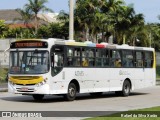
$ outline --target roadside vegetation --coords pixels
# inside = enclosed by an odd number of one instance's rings
[[[0,83],[2,83],[6,82],[7,72],[8,74],[8,69],[5,69],[0,67]]]
[[[137,14],[134,9],[134,4],[127,5],[123,0],[77,0],[76,2],[74,14],[74,31],[75,29],[74,39],[77,41],[84,41],[89,40],[96,43],[105,42],[109,42],[111,38],[115,44],[124,44],[122,43],[128,44],[132,46],[138,46],[155,47],[156,51],[160,51],[160,23],[146,23],[143,14],[139,13]],[[28,0],[24,6],[22,6],[22,9],[18,8],[15,10],[20,14],[21,18],[16,18],[14,19],[22,21],[26,28],[20,28],[22,27],[15,28],[11,28],[7,23],[6,25],[4,20],[0,20],[0,38],[30,38],[28,39],[35,38],[57,38],[68,39],[69,34],[69,14],[62,10],[56,19],[60,22],[44,24],[40,24],[40,20],[36,17],[38,13],[47,12],[53,12],[51,9],[46,7],[45,4],[49,0]],[[160,66],[157,66],[157,78],[160,78]],[[1,69],[0,77],[4,77],[6,73]],[[33,27],[27,26],[30,21],[34,21]]]
[[[129,111],[116,113],[111,115],[98,117],[92,118],[88,118],[84,120],[155,120],[159,119],[158,116],[160,116],[159,110],[160,112],[160,108],[159,106],[157,107],[148,108],[144,109],[141,109]],[[128,114],[128,118],[127,116]]]
[[[115,44],[122,44],[124,43],[135,46],[145,46],[149,47],[150,46],[154,47],[158,52],[160,48],[160,23],[146,23],[143,14],[139,13],[137,14],[134,9],[134,5],[132,4],[128,5],[122,0],[77,0],[74,13],[74,21],[75,27],[74,25],[75,32],[74,39],[77,41],[84,41],[89,40],[97,43],[104,42],[109,42],[111,38]],[[48,38],[52,37],[59,38],[68,39],[69,14],[62,10],[58,16],[58,23],[39,24],[40,20],[38,19],[37,14],[46,11],[53,12],[51,9],[46,7],[45,4],[49,0],[28,0],[25,5],[21,9],[17,8],[16,10],[21,16],[19,20],[23,21],[24,25],[28,26],[27,25],[31,20],[34,21],[33,27],[19,28],[11,28],[4,23],[6,22],[0,19],[0,38]]]

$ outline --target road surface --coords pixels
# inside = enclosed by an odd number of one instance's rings
[[[13,94],[6,92],[0,92],[0,111],[72,111],[74,115],[75,113],[74,111],[90,111],[90,112],[94,111],[102,111],[101,115],[111,113],[109,112],[126,111],[136,109],[147,108],[156,106],[160,106],[160,93],[159,95],[160,90],[160,86],[154,86],[156,87],[147,88],[139,90],[133,91],[129,97],[125,97],[117,96],[113,93],[104,93],[102,96],[98,97],[92,97],[88,94],[84,94],[78,95],[75,101],[69,102],[64,100],[63,97],[57,96],[45,96],[44,100],[42,101],[34,101],[34,99],[30,96],[25,96],[14,94]],[[60,114],[54,117],[66,117],[68,113],[62,112],[57,112]],[[90,117],[86,115],[82,116],[80,112],[77,112],[78,115],[81,115],[75,117],[81,117],[77,119],[80,119],[84,117]],[[97,115],[93,112],[95,116],[100,115],[99,112],[97,112]],[[74,118],[72,119],[76,119],[78,118]]]

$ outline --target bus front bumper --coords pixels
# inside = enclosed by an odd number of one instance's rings
[[[16,94],[49,94],[49,85],[48,84],[40,85],[21,85],[13,84],[9,82],[8,83],[8,92]]]

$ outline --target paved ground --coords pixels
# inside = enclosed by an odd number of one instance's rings
[[[7,83],[0,83],[0,92],[4,92],[8,91],[8,87]]]
[[[74,111],[104,111],[103,115],[108,113],[109,112],[126,111],[136,109],[152,107],[156,106],[160,106],[160,96],[159,92],[160,90],[160,86],[155,86],[157,87],[153,87],[145,89],[137,90],[133,92],[132,93],[129,97],[118,97],[113,93],[106,93],[104,94],[100,97],[92,97],[88,94],[84,94],[78,95],[76,100],[72,102],[68,102],[63,99],[62,97],[56,96],[46,96],[43,101],[35,102],[31,96],[27,96],[17,95],[6,92],[1,92],[0,95],[0,111],[73,111],[72,113],[75,114],[75,112]],[[60,112],[59,114],[60,116],[66,114],[68,114],[64,112]],[[75,119],[82,119],[83,115],[79,118],[72,118],[74,120]],[[77,112],[76,114],[82,114],[84,113],[82,112]],[[94,113],[94,115],[101,115],[98,113]],[[60,119],[67,119],[65,118],[57,118]],[[68,118],[68,119],[72,119],[70,118]]]

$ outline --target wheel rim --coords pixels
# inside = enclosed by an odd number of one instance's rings
[[[69,90],[69,95],[72,97],[74,97],[76,92],[74,87],[70,87]]]
[[[128,84],[127,83],[124,87],[124,89],[125,93],[129,93],[130,89],[130,88]]]

